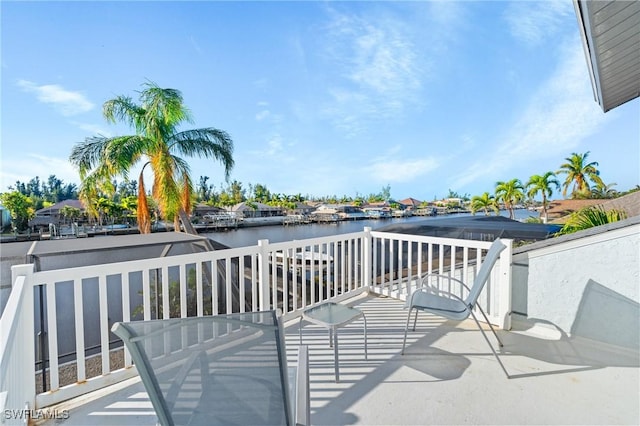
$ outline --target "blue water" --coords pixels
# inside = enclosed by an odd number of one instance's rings
[[[446,215],[431,217],[415,217],[401,218],[346,221],[334,223],[315,223],[306,225],[288,226],[273,225],[269,226],[239,228],[226,231],[218,231],[202,234],[209,238],[233,248],[257,245],[258,240],[266,239],[273,243],[343,234],[363,231],[364,227],[370,227],[374,230],[394,223],[409,223],[413,221],[436,220],[460,216],[466,216],[470,214],[462,214],[458,215]],[[536,212],[525,210],[516,210],[516,219],[524,219],[530,216],[538,216]],[[504,211],[500,214],[508,217],[508,212]]]

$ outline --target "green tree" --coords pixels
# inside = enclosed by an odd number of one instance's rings
[[[272,195],[269,190],[268,190],[266,185],[261,184],[257,183],[253,188],[253,196],[254,200],[264,203],[265,203],[271,199]]]
[[[231,198],[234,202],[234,204],[237,204],[242,202],[246,200],[245,193],[244,189],[242,187],[242,183],[237,181],[238,180],[235,180],[231,182],[229,189],[230,195],[231,193]]]
[[[66,220],[70,220],[68,221],[73,222],[78,219],[81,215],[81,210],[77,208],[68,205],[64,205],[60,210],[60,215]]]
[[[28,229],[28,221],[35,216],[35,210],[31,198],[17,191],[8,192],[0,194],[0,203],[9,210],[11,217],[13,228],[19,231],[22,231]]]
[[[553,172],[549,171],[542,175],[532,175],[526,185],[527,191],[527,195],[533,199],[538,193],[541,193],[543,213],[542,215],[543,223],[547,223],[547,213],[548,197],[552,196],[554,188],[559,191],[560,187],[560,184]]]
[[[481,196],[473,196],[471,199],[471,211],[474,216],[478,211],[483,210],[486,216],[490,215],[489,214],[489,210],[493,210],[497,216],[499,209],[498,204],[494,196],[490,195],[488,192],[484,192]]]
[[[177,89],[161,88],[154,83],[146,82],[139,96],[140,104],[136,104],[130,97],[122,96],[106,101],[103,106],[103,115],[110,124],[121,120],[134,128],[136,135],[109,137],[97,136],[89,138],[73,147],[70,160],[79,170],[83,185],[122,175],[127,180],[130,169],[140,162],[145,160],[138,178],[138,204],[137,213],[138,225],[141,233],[151,233],[151,225],[143,172],[148,164],[153,175],[152,196],[157,202],[163,216],[166,220],[174,220],[176,232],[180,230],[179,221],[188,222],[187,214],[191,212],[191,196],[193,187],[188,163],[181,156],[213,158],[223,163],[227,179],[233,166],[233,143],[227,132],[214,128],[206,128],[178,131],[179,126],[184,122],[192,123],[190,112],[183,103],[182,95]]]
[[[524,187],[519,179],[516,178],[505,182],[500,181],[496,183],[495,193],[495,197],[498,202],[502,201],[509,212],[509,217],[514,220],[515,216],[514,209],[515,204],[524,199]]]
[[[120,206],[124,215],[127,217],[127,222],[129,223],[128,218],[136,215],[137,207],[137,196],[128,196],[120,199]]]
[[[609,199],[616,198],[619,194],[617,190],[613,189],[613,185],[614,186],[618,185],[616,183],[606,184],[602,183],[597,185],[591,189],[591,198],[602,199]]]
[[[200,176],[198,185],[197,190],[198,199],[201,201],[205,202],[209,200],[210,198],[210,189],[207,183],[207,182],[209,178],[208,176]]]
[[[597,170],[598,162],[591,162],[587,163],[587,158],[590,152],[588,151],[583,154],[572,153],[570,157],[565,158],[566,162],[560,165],[559,170],[555,173],[567,174],[563,186],[563,197],[566,197],[569,187],[573,185],[571,192],[571,198],[588,197],[590,192],[590,181],[597,185],[604,185]]]

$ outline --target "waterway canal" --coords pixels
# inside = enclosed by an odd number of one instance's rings
[[[287,226],[276,225],[253,227],[243,227],[231,230],[211,232],[203,234],[209,238],[233,248],[257,245],[258,240],[265,239],[272,243],[321,237],[362,231],[366,226],[375,229],[395,223],[406,223],[414,221],[436,220],[460,216],[466,216],[470,214],[460,214],[458,215],[443,215],[431,217],[421,217],[417,216],[405,218],[379,219],[346,221],[331,223],[315,223],[303,225]],[[537,217],[537,213],[524,209],[516,211],[516,219],[523,219],[533,215]],[[501,210],[501,215],[508,216],[508,212]]]

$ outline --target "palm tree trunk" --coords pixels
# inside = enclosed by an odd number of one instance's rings
[[[140,173],[138,184],[138,197],[137,216],[139,231],[142,234],[147,234],[151,233],[151,229],[150,212],[149,213],[142,172]]]
[[[178,224],[176,231],[179,231],[180,227],[178,222],[181,222],[185,232],[189,234],[197,235],[198,234],[185,211],[181,208],[178,213],[176,217]]]

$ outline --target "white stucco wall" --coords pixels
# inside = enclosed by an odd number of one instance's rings
[[[577,335],[605,342],[638,349],[640,336],[640,224],[636,223],[628,226],[599,233],[588,233],[583,237],[577,236],[515,254],[513,259],[514,311],[522,310],[526,304],[526,315],[529,320],[542,322],[558,328],[569,335]]]

